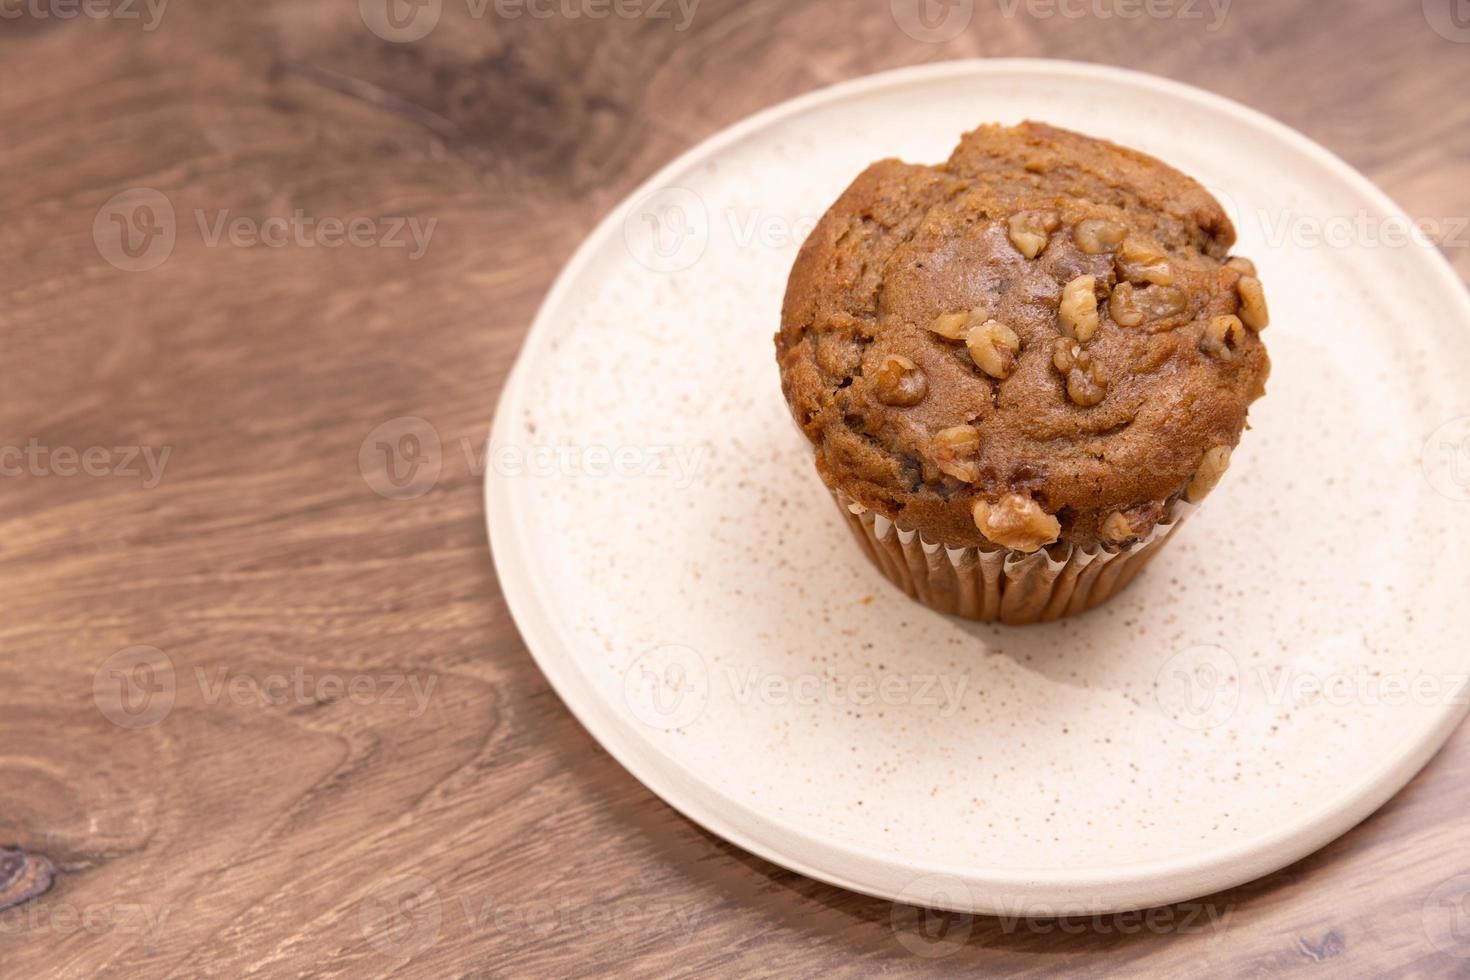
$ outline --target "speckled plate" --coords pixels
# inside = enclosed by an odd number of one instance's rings
[[[1073,63],[999,60],[932,65],[842,84],[764,112],[710,139],[659,173],[594,231],[545,300],[501,401],[488,455],[487,506],[495,560],[510,607],[539,665],[576,716],[623,766],[687,817],[769,861],[854,890],[920,904],[999,914],[1106,912],[1186,900],[1257,877],[1298,859],[1351,828],[1394,794],[1439,747],[1465,712],[1470,605],[1463,601],[1470,533],[1470,301],[1447,264],[1379,190],[1329,153],[1273,120],[1201,91],[1143,75]],[[1027,628],[977,626],[930,612],[897,593],[859,553],[820,484],[780,396],[772,343],[787,272],[802,238],[834,197],[874,158],[937,162],[978,122],[1041,119],[1152,152],[1207,184],[1229,208],[1269,290],[1274,377],[1223,485],[1127,594],[1083,617]]]

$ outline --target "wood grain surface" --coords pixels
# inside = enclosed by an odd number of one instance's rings
[[[793,95],[884,68],[965,56],[1051,56],[1123,65],[1194,83],[1263,110],[1325,144],[1371,176],[1412,214],[1444,223],[1444,251],[1469,276],[1470,216],[1470,10],[1464,0],[1343,0],[1327,3],[1088,0],[809,2],[795,0],[402,1],[388,21],[378,0],[0,0],[0,332],[8,375],[0,415],[0,976],[469,976],[1007,974],[1470,976],[1470,734],[1462,732],[1395,801],[1332,846],[1269,879],[1143,918],[1024,921],[933,915],[824,886],[750,856],[689,824],[630,777],[581,729],[536,670],[499,593],[484,529],[479,451],[500,389],[541,295],[595,220],[660,165],[724,126]]]

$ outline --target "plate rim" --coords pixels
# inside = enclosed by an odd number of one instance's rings
[[[1107,914],[1191,900],[1251,881],[1305,858],[1352,829],[1388,802],[1432,759],[1470,710],[1470,704],[1452,706],[1367,782],[1334,794],[1271,832],[1195,854],[1075,869],[963,866],[911,860],[834,835],[820,835],[734,798],[697,777],[612,710],[575,664],[572,645],[563,641],[524,562],[517,561],[525,546],[508,494],[494,492],[510,479],[485,470],[484,499],[491,556],[505,602],[533,660],[577,721],[629,774],[685,818],[760,858],[811,878],[871,897],[972,913],[1010,915],[1071,913]],[[1407,220],[1408,216],[1382,189],[1337,155],[1291,127],[1259,111],[1195,86],[1132,69],[1063,59],[997,58],[950,60],[888,70],[833,84],[776,104],[721,129],[690,147],[622,198],[583,239],[540,303],[499,396],[486,447],[503,440],[512,428],[529,373],[527,352],[541,346],[554,327],[552,314],[621,225],[629,208],[649,194],[676,183],[674,177],[764,128],[817,107],[893,87],[959,77],[1022,75],[1092,79],[1148,89],[1230,115],[1336,172],[1386,216]],[[1424,258],[1458,302],[1461,321],[1470,323],[1470,294],[1443,254],[1434,248]],[[910,887],[894,888],[895,874],[911,885],[932,879],[933,893],[913,895]],[[816,851],[843,862],[843,870],[818,865],[802,856]],[[738,826],[727,814],[744,816]]]

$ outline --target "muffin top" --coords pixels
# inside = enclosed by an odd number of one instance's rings
[[[865,170],[825,214],[801,249],[789,280],[776,344],[783,388],[794,417],[815,447],[818,471],[828,486],[939,544],[1033,551],[1053,544],[1126,546],[1148,535],[1178,497],[1197,501],[1218,481],[1270,370],[1259,331],[1267,325],[1267,306],[1251,262],[1228,256],[1236,233],[1219,204],[1200,184],[1146,154],[1029,121],[1017,127],[984,126],[964,136],[947,163],[931,167],[884,159]]]

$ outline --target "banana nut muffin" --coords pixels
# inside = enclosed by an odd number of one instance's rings
[[[1220,479],[1270,370],[1260,333],[1269,317],[1253,263],[1229,256],[1235,230],[1216,200],[1196,182],[1146,154],[1031,121],[1017,127],[984,126],[964,136],[948,162],[937,167],[882,160],[862,173],[827,212],[804,244],[791,273],[776,341],[783,390],[796,421],[814,445],[820,477],[840,496],[946,547],[1061,552],[1068,546],[1116,551],[1146,540],[1179,499],[1196,502]]]

